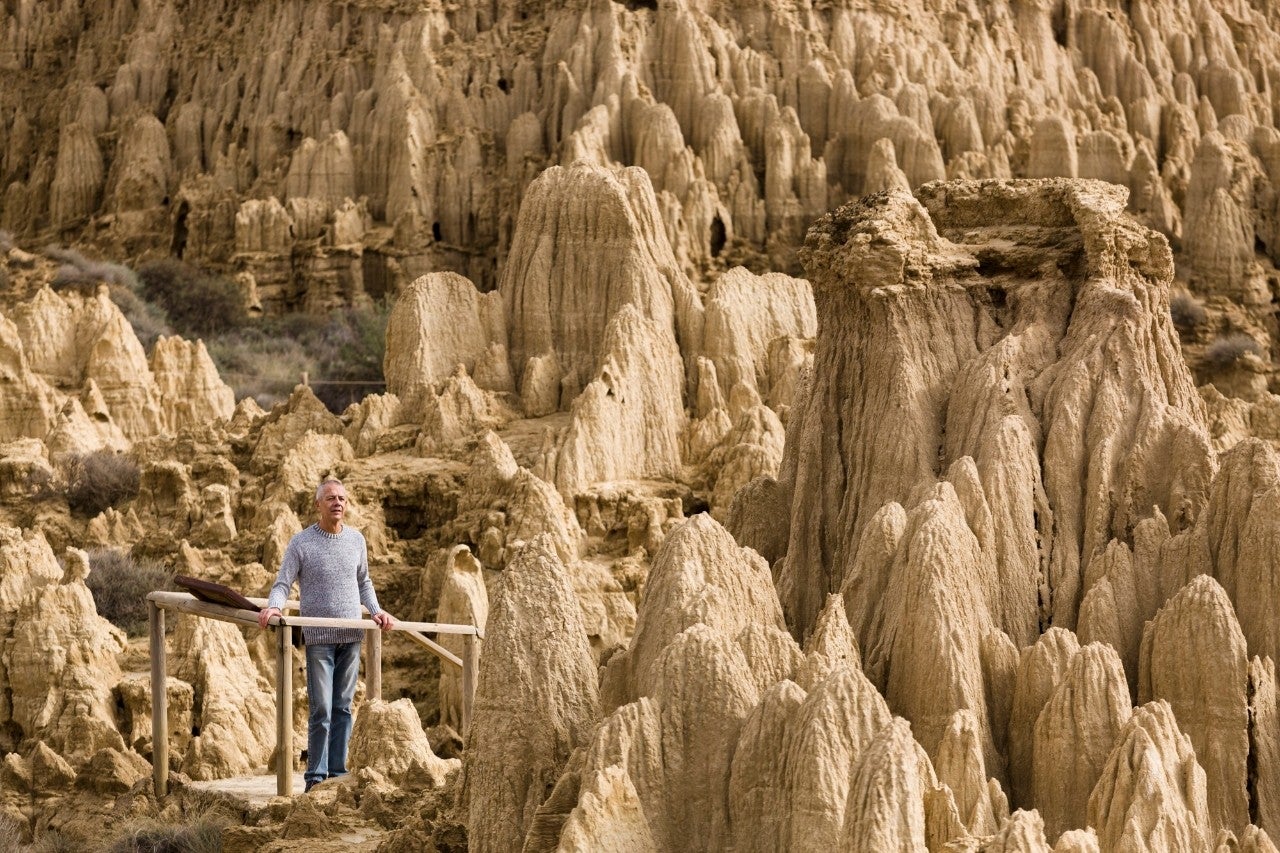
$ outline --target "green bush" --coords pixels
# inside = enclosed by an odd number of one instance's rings
[[[287,398],[306,372],[317,396],[335,413],[370,393],[384,389],[382,368],[389,303],[341,309],[325,316],[296,313],[263,318],[205,342],[224,380],[236,390],[237,398],[252,397],[265,408]]]
[[[73,511],[89,517],[95,516],[107,508],[119,505],[137,495],[140,482],[140,471],[136,461],[127,455],[107,450],[101,450],[90,453],[67,455],[59,461],[65,483],[68,505]]]
[[[141,296],[162,308],[176,332],[188,336],[206,336],[224,333],[240,325],[244,318],[244,308],[241,294],[234,283],[224,278],[209,274],[179,260],[170,258],[147,263],[138,269]]]
[[[114,549],[94,550],[89,555],[90,573],[86,582],[93,596],[98,613],[131,636],[143,635],[148,629],[148,612],[146,597],[152,591],[172,588],[173,573],[161,565],[147,561],[137,562],[130,555]]]
[[[250,326],[206,341],[208,351],[224,381],[234,389],[238,399],[251,397],[266,410],[287,398],[304,373],[314,374],[316,370],[315,357],[295,338],[270,333],[261,322]]]
[[[1203,358],[1206,363],[1217,368],[1226,368],[1233,364],[1248,353],[1262,355],[1262,347],[1252,338],[1246,334],[1238,332],[1218,337],[1207,346]]]
[[[365,307],[352,307],[333,313],[322,331],[322,345],[318,347],[319,358],[316,394],[333,412],[341,412],[346,406],[358,401],[368,394],[382,391],[384,386],[383,365],[386,342],[386,328],[391,306],[384,302]],[[343,383],[329,385],[325,382]]]

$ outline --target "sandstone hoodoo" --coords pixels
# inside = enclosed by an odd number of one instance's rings
[[[1075,627],[1083,585],[1095,552],[1157,509],[1179,528],[1187,526],[1203,507],[1213,466],[1201,402],[1181,361],[1166,307],[1172,264],[1166,241],[1123,216],[1124,193],[1105,184],[938,184],[921,189],[921,201],[903,193],[877,196],[833,214],[813,228],[806,248],[821,324],[806,398],[795,406],[798,425],[783,466],[793,498],[787,552],[780,568],[780,589],[794,632],[807,634],[823,595],[840,590],[854,567],[871,518],[891,501],[911,509],[931,483],[949,482],[965,517],[946,573],[979,590],[989,619],[1021,646],[1031,642],[1043,625]],[[885,584],[929,556],[908,540],[901,543]],[[898,632],[888,624],[880,637],[859,637],[870,651]],[[842,458],[840,467],[818,462]]]

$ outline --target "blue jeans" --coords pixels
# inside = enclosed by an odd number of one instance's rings
[[[308,784],[345,774],[348,742],[352,727],[351,707],[357,684],[361,642],[333,644],[306,645],[309,716],[306,780]]]

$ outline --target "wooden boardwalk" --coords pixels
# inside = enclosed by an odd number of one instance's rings
[[[194,781],[190,783],[189,788],[227,796],[245,801],[251,808],[260,808],[266,805],[268,801],[277,796],[277,777],[275,773],[267,775],[247,776],[205,781]],[[302,772],[294,772],[293,777],[293,794],[298,795],[304,792],[304,778]]]

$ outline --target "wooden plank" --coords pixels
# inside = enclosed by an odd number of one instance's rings
[[[472,715],[478,670],[478,659],[476,637],[469,635],[464,637],[464,645],[462,683],[462,736],[466,743]]]
[[[368,699],[382,699],[382,633],[379,629],[371,631],[366,650],[366,693]]]
[[[186,592],[176,591],[157,590],[148,595],[148,599],[154,600],[168,604],[188,599],[198,600]],[[285,612],[292,611],[298,611],[301,603],[295,599],[288,599],[282,608]],[[259,608],[265,608],[269,600],[265,598],[246,596],[246,600],[252,603]]]
[[[369,620],[293,616],[280,617],[286,624],[304,626],[318,626],[369,630],[377,627]],[[391,631],[415,631],[425,633],[444,633],[464,635],[473,635],[477,632],[474,626],[439,623],[398,621]]]
[[[277,640],[276,706],[277,714],[276,727],[277,731],[276,758],[277,795],[282,796],[291,796],[293,775],[292,674],[292,640],[293,628],[283,624],[276,629]]]
[[[286,612],[291,611],[300,611],[300,602],[295,599],[290,599],[286,601],[281,609]],[[251,596],[246,596],[246,599],[254,604],[261,609],[266,607],[269,599]],[[363,606],[361,611],[365,613]]]
[[[198,600],[186,593],[158,591],[149,594],[148,599],[154,601],[162,607],[242,624],[257,624],[257,612],[236,609]],[[314,626],[371,630],[377,627],[371,620],[312,617],[286,615],[272,618],[269,625],[286,624],[296,626]],[[444,623],[398,621],[391,631],[415,631],[423,633],[442,633],[460,635],[480,635],[475,626]],[[255,602],[266,600],[249,598]]]
[[[252,612],[201,601],[185,593],[159,591],[149,594],[148,600],[160,607],[245,626],[257,626],[256,614]]]
[[[463,660],[447,649],[420,633],[414,631],[410,631],[405,633],[409,639],[423,646],[435,654],[443,660],[461,669],[463,668]]]
[[[282,624],[301,626],[316,626],[342,628],[352,628],[364,630],[381,630],[370,620],[312,617],[286,615],[281,617],[272,617],[272,624],[276,624],[274,620],[280,619]],[[442,633],[462,635],[476,635],[475,626],[438,623],[398,621],[391,631],[415,631],[425,633]]]
[[[165,623],[164,612],[155,601],[148,601],[152,710],[152,757],[154,790],[157,800],[166,796],[169,767],[167,705],[167,667],[165,643]]]

